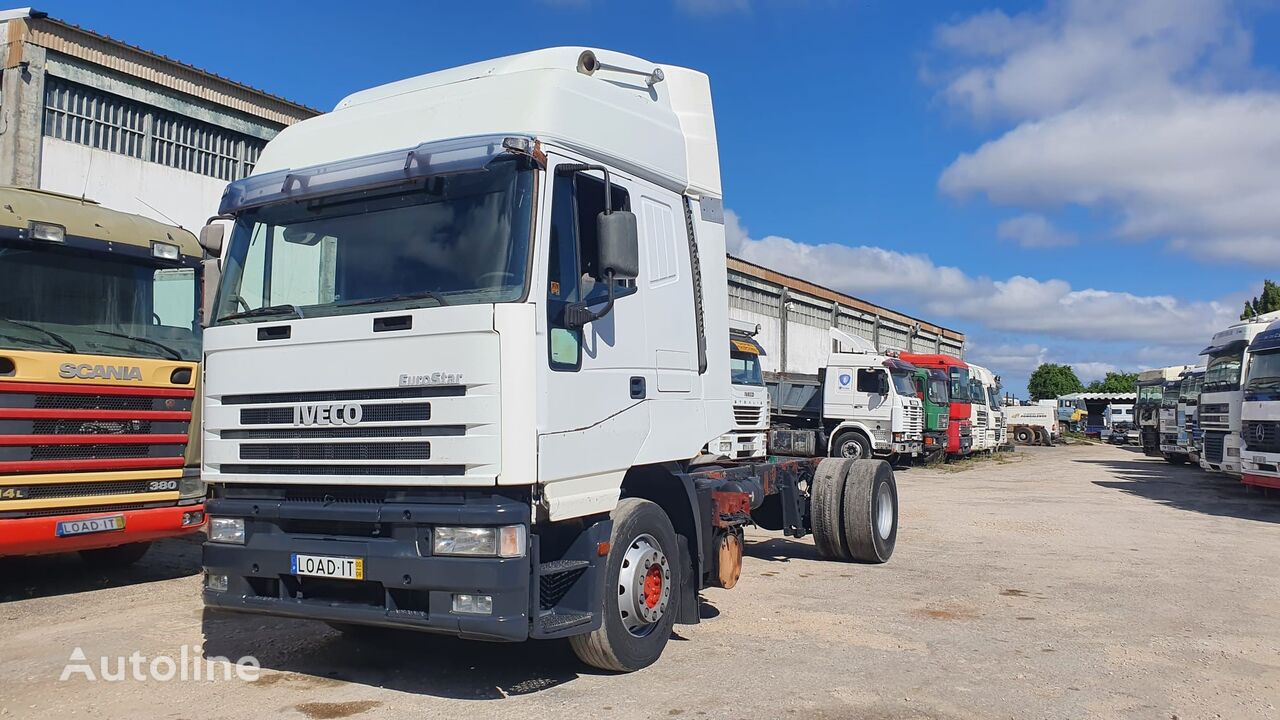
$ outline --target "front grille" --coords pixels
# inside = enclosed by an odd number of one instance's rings
[[[408,442],[404,443],[345,443],[323,444],[303,443],[245,444],[240,446],[240,459],[247,460],[336,460],[340,461],[361,460],[428,460],[431,456],[431,446],[429,442]]]
[[[733,410],[735,421],[735,425],[739,427],[754,427],[762,425],[765,421],[766,411],[766,407],[735,406]]]
[[[406,403],[404,404],[388,404],[362,405],[362,422],[388,422],[425,421],[431,418],[431,403]],[[290,424],[294,422],[294,407],[277,407],[275,408],[248,408],[240,410],[240,422],[245,425],[260,424]]]
[[[68,409],[133,410],[157,410],[190,409],[191,399],[151,398],[143,396],[77,395],[39,395],[34,398],[33,408]]]
[[[1229,404],[1204,404],[1199,407],[1199,413],[1224,414],[1229,414]]]
[[[454,385],[450,386],[434,386],[356,390],[323,391],[225,395],[220,402],[225,405],[284,403],[308,403],[341,402],[364,400],[387,400],[438,397],[455,397],[465,395],[465,386]]]
[[[220,470],[223,474],[318,476],[425,476],[462,475],[465,471],[465,466],[459,465],[318,465],[266,464],[222,464]]]
[[[1214,463],[1221,463],[1224,455],[1225,433],[1215,432],[1207,432],[1204,436],[1204,456],[1207,461]]]
[[[143,509],[172,506],[172,502],[161,502],[159,503],[132,503],[101,505],[70,508],[63,507],[16,511],[10,511],[0,512],[0,519],[43,517],[73,514],[77,515],[107,512],[118,512]]]
[[[233,440],[256,440],[322,438],[334,439],[351,438],[414,437],[460,436],[465,434],[467,428],[463,425],[437,425],[433,426],[326,427],[318,428],[225,430],[221,432],[222,439]]]
[[[29,450],[29,460],[39,460],[133,458],[141,458],[152,457],[150,445],[131,445],[105,444],[103,445],[52,445],[32,446]]]
[[[28,486],[26,499],[56,499],[155,492],[177,491],[177,479],[171,480],[144,480],[134,481],[65,483]],[[153,486],[153,483],[162,483],[166,485]],[[166,486],[171,483],[171,487]]]
[[[1250,450],[1261,452],[1280,453],[1280,423],[1272,421],[1247,421],[1243,423],[1241,436],[1245,446]]]

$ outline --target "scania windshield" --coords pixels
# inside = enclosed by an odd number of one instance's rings
[[[317,198],[278,201],[240,211],[224,262],[226,268],[214,316],[221,322],[256,322],[287,316],[311,317],[403,308],[518,301],[525,297],[534,206],[534,172],[527,156],[507,154],[495,157],[481,168],[408,180],[388,187],[357,189]]]
[[[916,389],[910,372],[897,370],[891,370],[891,376],[897,393],[905,397],[916,397]]]
[[[927,388],[928,398],[933,404],[944,405],[949,404],[947,375],[940,370],[932,369],[928,372],[928,381]]]
[[[90,248],[74,248],[46,243],[11,241],[0,243],[0,347],[69,353],[196,360],[200,352],[200,329],[196,314],[198,285],[196,269],[120,252],[109,253],[105,242],[99,252]]]
[[[970,378],[968,368],[949,367],[950,385],[950,397],[953,402],[964,403],[972,402],[972,397],[970,387]]]
[[[1240,389],[1240,383],[1243,352],[1237,352],[1229,354],[1212,357],[1208,364],[1202,388],[1203,393],[1234,391]]]

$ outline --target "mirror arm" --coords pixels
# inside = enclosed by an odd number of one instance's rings
[[[582,302],[574,303],[565,308],[564,315],[564,322],[570,329],[580,329],[588,323],[604,317],[611,311],[614,304],[616,286],[613,279],[613,271],[606,271],[606,281],[608,285],[608,297],[605,305],[600,310],[591,310],[587,304]]]

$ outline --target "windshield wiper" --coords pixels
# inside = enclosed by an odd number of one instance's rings
[[[35,324],[31,323],[4,318],[2,321],[15,325],[38,331],[50,338],[58,345],[62,347],[68,353],[74,353],[78,352],[76,346],[62,336]]]
[[[339,302],[335,304],[344,307],[423,299],[429,298],[434,300],[441,306],[448,306],[448,302],[442,294],[433,290],[423,290],[418,292],[397,294],[379,297]]]
[[[98,329],[95,328],[94,331],[106,335],[122,338],[156,347],[169,355],[171,359],[180,361],[184,359],[180,353],[169,346],[154,340],[148,338]]]
[[[279,305],[272,305],[230,314],[218,318],[217,322],[235,319],[239,319],[272,315],[293,314],[300,319],[304,318],[304,314],[297,305],[289,304],[283,304]]]

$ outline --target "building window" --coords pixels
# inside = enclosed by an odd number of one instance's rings
[[[229,181],[240,179],[252,171],[264,146],[265,141],[141,103],[49,76],[46,81],[45,136],[146,160],[185,171]]]

